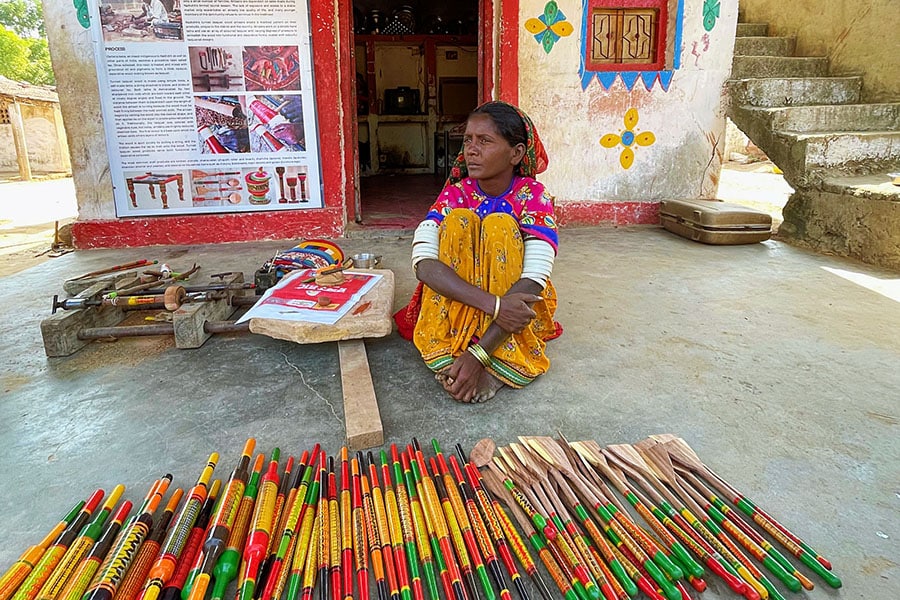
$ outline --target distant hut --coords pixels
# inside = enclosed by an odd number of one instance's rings
[[[22,180],[30,180],[34,172],[71,174],[71,166],[66,136],[55,88],[48,86],[39,86],[13,81],[0,75],[0,173],[17,173]]]

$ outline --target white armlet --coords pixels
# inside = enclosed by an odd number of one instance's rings
[[[412,265],[415,269],[416,264],[422,260],[431,258],[438,259],[439,255],[439,226],[436,222],[429,220],[425,220],[419,224],[414,234],[412,250]]]
[[[539,283],[542,287],[546,287],[546,283],[552,271],[555,256],[555,252],[552,245],[545,241],[540,239],[533,238],[525,240],[524,245],[523,270],[521,277],[531,279]]]

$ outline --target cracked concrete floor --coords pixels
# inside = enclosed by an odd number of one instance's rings
[[[366,343],[387,442],[407,443],[413,437],[469,447],[484,436],[506,445],[520,435],[553,435],[559,429],[571,439],[594,439],[602,444],[636,442],[651,434],[669,432],[683,436],[709,464],[762,506],[796,530],[833,562],[845,586],[836,592],[819,585],[806,598],[900,598],[900,337],[900,279],[897,274],[793,248],[774,241],[742,247],[703,247],[656,228],[564,229],[554,279],[561,299],[557,316],[566,332],[549,346],[552,370],[523,391],[504,390],[484,406],[457,405],[444,396],[410,344],[393,335]],[[176,486],[190,488],[212,450],[221,454],[217,477],[228,477],[247,437],[256,437],[258,450],[298,455],[317,441],[332,455],[343,442],[341,385],[336,344],[301,345],[254,335],[218,335],[197,350],[177,350],[167,338],[135,338],[91,345],[69,358],[45,358],[39,328],[64,280],[95,269],[141,258],[159,259],[177,270],[197,261],[206,273],[240,269],[248,277],[282,244],[256,243],[211,246],[79,251],[0,280],[0,304],[3,310],[0,381],[0,473],[4,474],[0,502],[0,569],[4,569],[29,545],[37,542],[75,501],[99,487],[126,484],[126,497],[139,503],[153,479],[172,472]],[[346,252],[377,251],[396,275],[396,307],[403,304],[413,289],[408,238],[339,240]],[[704,598],[734,598],[732,592],[711,577]]]

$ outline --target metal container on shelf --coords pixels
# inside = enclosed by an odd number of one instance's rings
[[[384,16],[380,10],[376,9],[373,9],[369,11],[367,22],[367,29],[369,34],[380,34],[386,23]]]

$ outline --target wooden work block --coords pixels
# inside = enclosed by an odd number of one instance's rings
[[[104,289],[114,289],[118,290],[125,289],[140,284],[141,282],[140,276],[133,271],[124,271],[126,272],[113,273],[90,278],[67,280],[63,285],[63,289],[68,295],[73,296],[79,294],[88,288],[101,283],[105,285]]]
[[[360,340],[338,341],[344,404],[344,416],[347,442],[350,449],[354,451],[381,446],[384,441],[383,429],[368,362],[364,341]]]
[[[41,330],[46,356],[51,357],[69,356],[89,343],[90,340],[82,340],[78,338],[78,333],[85,328],[94,327],[106,327],[116,325],[125,319],[125,313],[121,308],[110,306],[93,306],[81,309],[62,310],[41,321]],[[101,282],[82,291],[77,297],[82,298],[98,297],[107,287],[107,283]]]
[[[333,324],[325,324],[275,319],[255,318],[249,320],[251,332],[303,344],[386,336],[392,331],[393,323],[391,316],[394,288],[394,273],[387,269],[353,269],[353,271],[381,274],[383,278],[363,296],[358,307],[369,301],[370,305],[361,313],[355,316],[352,310]]]
[[[206,332],[204,326],[207,321],[220,321],[225,320],[235,311],[235,307],[231,305],[230,297],[244,290],[229,290],[226,298],[216,300],[184,304],[172,314],[173,327],[176,347],[181,349],[194,348],[199,348],[212,334]],[[223,278],[222,283],[227,284],[243,283],[243,273],[234,273]]]

